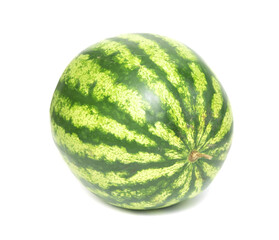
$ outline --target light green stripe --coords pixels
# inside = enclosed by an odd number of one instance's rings
[[[185,159],[185,156],[188,156],[188,152],[189,151],[185,150],[182,152],[176,151],[178,150],[173,150],[165,149],[164,154],[166,156],[170,158],[168,159],[179,160],[183,158]]]
[[[212,122],[210,121],[207,125],[205,129],[205,130],[200,138],[200,141],[198,143],[197,150],[200,150],[200,147],[198,146],[203,146],[205,144],[206,140],[212,129]]]
[[[122,185],[126,183],[125,178],[120,177],[121,173],[109,172],[106,175],[98,171],[91,169],[82,168],[77,166],[71,162],[70,162],[68,158],[64,156],[64,159],[67,163],[71,170],[74,174],[77,177],[85,180],[90,183],[95,184],[102,188],[107,189],[109,186],[114,185]]]
[[[149,186],[144,189],[136,190],[132,190],[127,188],[119,189],[112,191],[111,194],[117,201],[123,201],[128,199],[133,198],[141,199],[147,196],[149,196],[153,194],[156,190],[158,190],[156,186]]]
[[[161,190],[161,192],[154,197],[151,201],[152,202],[156,205],[157,205],[165,201],[172,193],[172,189],[168,188],[168,189]]]
[[[166,200],[172,193],[172,189],[163,189],[156,195],[148,201],[132,202],[128,203],[117,203],[116,206],[133,209],[142,209],[151,208],[155,206],[157,206]],[[123,191],[119,190],[120,191],[114,191],[114,194],[117,200],[121,202],[128,198],[133,197],[139,198],[144,197],[149,195],[148,193],[144,192],[132,191],[125,189]],[[160,207],[163,207],[171,205],[173,205],[168,202],[164,205]],[[152,189],[152,194],[156,189]],[[176,199],[175,203],[178,202]]]
[[[226,159],[228,152],[229,151],[227,151],[223,152],[219,157],[219,160],[224,161]]]
[[[154,198],[149,201],[133,202],[128,203],[130,204],[124,203],[111,203],[114,205],[122,208],[133,209],[137,210],[144,209],[152,208],[156,206],[165,200],[171,193],[168,191],[167,193],[163,192],[156,198]],[[158,202],[157,198],[161,199],[160,200],[160,202]],[[165,207],[163,206],[162,206],[160,207]]]
[[[184,149],[184,145],[180,138],[177,137],[174,132],[163,123],[161,122],[157,122],[153,125],[148,125],[149,131],[153,134],[161,138],[166,141],[171,145],[175,146],[180,149]]]
[[[93,184],[95,184],[102,188],[106,189],[111,186],[134,185],[134,184],[143,183],[163,177],[169,177],[176,173],[184,164],[183,162],[178,162],[169,167],[153,169],[145,169],[137,172],[136,174],[129,178],[125,178],[125,172],[116,172],[112,171],[105,173],[100,172],[93,169],[87,168],[78,167],[66,158],[65,160],[73,172],[76,176],[85,180]]]
[[[126,140],[130,142],[134,141],[144,146],[157,146],[156,142],[155,142],[144,135],[127,129],[125,125],[121,124],[114,120],[101,115],[94,106],[74,104],[67,98],[56,92],[54,95],[53,106],[54,104],[53,110],[60,116],[66,120],[72,122],[73,126],[78,127],[76,128],[84,127],[88,128],[91,132],[97,129],[105,133],[113,134],[117,139],[122,140]]]
[[[198,195],[201,191],[201,189],[203,185],[203,180],[201,175],[199,171],[195,165],[194,169],[194,173],[196,177],[195,183],[194,185],[194,189],[190,195],[189,194],[189,198],[192,198]]]
[[[90,145],[92,144],[82,142],[79,138],[75,133],[69,134],[71,133],[66,133],[64,129],[56,124],[52,120],[52,126],[53,136],[55,136],[55,142],[60,146],[67,148],[71,153],[76,154],[82,157],[86,157],[90,158],[94,160],[98,160],[110,162],[118,162],[126,164],[135,162],[140,163],[147,163],[158,162],[163,160],[161,156],[157,154],[144,152],[140,152],[133,154],[128,153],[124,147],[112,146],[107,145],[103,143],[99,145]]]
[[[196,90],[198,93],[196,99],[196,103],[194,107],[196,113],[198,113],[198,117],[199,123],[197,138],[197,142],[199,142],[202,135],[204,131],[205,125],[206,112],[205,107],[205,102],[203,94],[205,90],[206,92],[207,86],[207,82],[204,74],[196,63],[190,63],[189,66],[192,72],[191,73],[194,83]]]
[[[232,136],[227,143],[226,141],[226,143],[223,146],[216,148],[213,149],[208,151],[208,154],[212,156],[216,156],[220,154],[221,153],[222,153],[218,158],[218,159],[216,157],[216,160],[221,160],[223,161],[225,160],[229,149],[231,145],[232,140]]]
[[[90,187],[86,187],[89,191],[97,195],[98,196],[105,198],[109,197],[111,196],[107,193],[98,189],[94,189]]]
[[[146,102],[145,102],[137,91],[129,89],[125,85],[118,83],[116,84],[117,77],[108,70],[104,70],[101,66],[99,66],[96,59],[90,59],[89,55],[80,55],[71,62],[65,71],[61,78],[61,81],[64,81],[67,85],[73,89],[78,89],[80,93],[86,96],[89,95],[100,101],[106,98],[113,103],[117,103],[118,107],[122,110],[131,115],[132,119],[140,124],[144,124],[146,122],[145,115],[145,110],[150,108],[150,105]],[[89,91],[90,87],[95,83],[96,84],[94,88],[93,93]]]
[[[180,202],[180,199],[174,198],[172,198],[164,204],[165,205],[161,207],[166,207],[174,205]]]
[[[176,51],[178,55],[186,60],[195,61],[197,61],[197,58],[194,52],[188,48],[188,47],[181,43],[167,37],[161,36],[154,35],[162,39],[168,43],[170,45],[175,48]]]
[[[163,190],[158,194],[152,198],[148,201],[132,202],[128,203],[120,203],[115,205],[123,208],[136,209],[142,209],[151,208],[158,205],[159,204],[163,202],[167,199],[167,197],[171,195],[172,193],[171,189],[165,189],[167,190]]]
[[[141,48],[157,66],[163,70],[166,74],[168,81],[172,83],[173,85],[178,91],[181,97],[186,105],[187,110],[191,115],[192,111],[191,100],[191,96],[189,90],[185,84],[185,80],[178,74],[176,65],[170,59],[169,55],[154,41],[148,39],[136,34],[130,34],[126,35],[122,35],[119,37],[138,43],[139,48]],[[188,127],[185,130],[190,144],[194,144],[193,142],[194,128]],[[190,125],[194,125],[194,122],[189,122]]]
[[[187,123],[186,123],[179,103],[175,98],[171,92],[170,93],[165,85],[165,84],[159,81],[154,81],[153,79],[157,77],[155,73],[151,70],[143,67],[139,69],[138,74],[141,78],[143,80],[148,84],[149,88],[153,90],[155,94],[159,96],[161,101],[167,108],[168,113],[173,121],[186,136],[187,138],[189,148],[193,148],[194,144],[193,131],[190,127],[188,129]]]
[[[193,165],[191,164],[187,166],[187,167],[182,174],[177,180],[174,184],[174,187],[177,188],[183,186],[183,187],[184,188],[180,189],[178,199],[183,198],[188,191],[190,190],[192,175],[193,169]]]
[[[141,65],[141,60],[135,56],[123,45],[117,42],[107,40],[103,43],[97,46],[108,54],[115,54],[114,57],[126,68],[132,70],[138,69],[138,73],[139,81],[144,82],[156,95],[160,97],[161,102],[166,106],[169,114],[172,118],[174,122],[187,137],[190,147],[194,144],[193,131],[190,127],[188,128],[183,115],[181,107],[179,102],[168,89],[164,83],[160,79],[153,70]]]
[[[105,53],[106,55],[110,55],[115,53],[119,53],[113,56],[117,59],[117,62],[122,65],[125,65],[125,67],[131,70],[136,69],[140,66],[141,66],[141,60],[135,56],[131,54],[131,52],[123,45],[117,42],[109,40],[105,40],[101,42],[96,46],[97,49],[102,49]],[[93,45],[93,49],[95,49],[95,45],[94,47]]]
[[[209,139],[205,147],[208,146],[212,145],[222,140],[224,136],[228,133],[232,126],[233,119],[230,105],[228,102],[228,106],[224,117],[222,121],[222,123],[220,129],[217,133],[213,138]]]
[[[169,167],[154,169],[145,169],[140,171],[136,174],[130,178],[129,178],[128,182],[135,183],[143,183],[152,180],[156,179],[163,176],[165,177],[169,177],[176,173],[176,171],[180,169],[186,163],[182,162],[178,162]]]
[[[181,78],[177,71],[177,66],[171,61],[169,56],[156,42],[143,37],[143,36],[135,34],[130,34],[126,35],[122,35],[119,37],[125,39],[138,43],[139,48],[141,48],[155,64],[159,67],[166,73],[167,77],[167,78],[177,89],[186,104],[187,109],[189,113],[192,113],[191,102],[191,96],[189,90],[185,85],[185,80]]]
[[[215,92],[212,99],[211,106],[212,114],[214,118],[219,118],[221,109],[222,109],[223,102],[222,91],[220,85],[215,77],[212,77],[212,81],[213,87],[215,91]]]
[[[183,171],[178,178],[174,181],[173,186],[173,188],[177,188],[182,186],[183,185],[187,184],[187,179],[189,178],[188,174],[192,171],[192,163],[191,165],[188,161],[185,166],[185,170],[183,170]]]
[[[212,179],[215,177],[219,170],[219,168],[215,167],[214,167],[206,162],[202,161],[199,162],[202,168],[202,169],[207,176]]]

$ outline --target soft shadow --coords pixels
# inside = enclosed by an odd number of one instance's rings
[[[200,204],[206,197],[207,193],[207,189],[202,192],[197,196],[196,197],[191,199],[187,199],[179,203],[172,206],[158,209],[142,210],[138,210],[126,209],[115,206],[109,204],[86,189],[85,190],[90,197],[94,198],[94,201],[96,201],[100,202],[105,205],[106,205],[106,207],[114,209],[124,213],[139,215],[152,215],[165,214],[169,214],[184,211],[186,211]]]
[[[187,199],[175,205],[162,209],[163,210],[166,212],[173,212],[184,211],[192,208],[198,206],[205,198],[206,200],[207,190],[205,190],[202,192],[197,196],[191,199]]]
[[[158,209],[144,210],[134,210],[118,208],[119,209],[122,211],[133,214],[146,215],[150,215],[169,214],[184,211],[186,211],[198,205],[205,199],[207,194],[207,190],[204,190],[204,191],[194,198],[190,199],[187,199],[177,204],[167,207]]]

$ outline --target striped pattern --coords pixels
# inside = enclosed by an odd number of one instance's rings
[[[233,122],[231,108],[224,90],[214,75],[197,54],[184,45],[168,38],[151,34],[128,34],[106,40],[92,46],[80,53],[68,66],[61,77],[54,93],[50,109],[52,131],[55,142],[67,164],[75,175],[90,191],[116,206],[132,209],[152,209],[170,206],[188,198],[194,197],[207,187],[222,166],[231,145]],[[195,150],[196,157],[192,162],[189,158]]]

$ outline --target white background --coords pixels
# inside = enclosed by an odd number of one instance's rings
[[[279,65],[279,8],[274,1],[143,1],[0,1],[0,82],[0,153],[0,239],[184,239],[279,239],[279,199],[278,195],[279,175],[279,119],[278,115]],[[161,34],[183,42],[197,52],[209,65],[223,85],[230,99],[234,115],[234,136],[232,148],[223,167],[209,188],[197,198],[164,210],[141,212],[128,211],[109,206],[87,192],[70,171],[56,149],[51,136],[49,118],[49,108],[52,95],[63,70],[78,53],[90,45],[108,37],[130,32],[145,32]]]

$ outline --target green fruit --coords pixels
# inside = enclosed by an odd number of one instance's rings
[[[75,176],[92,192],[112,205],[132,209],[152,209],[170,206],[188,198],[193,198],[209,185],[222,165],[231,145],[233,122],[231,109],[226,93],[212,72],[195,52],[184,45],[168,38],[151,34],[128,34],[105,40],[90,47],[83,51],[71,62],[62,75],[54,93],[50,109],[52,131],[55,143]]]

